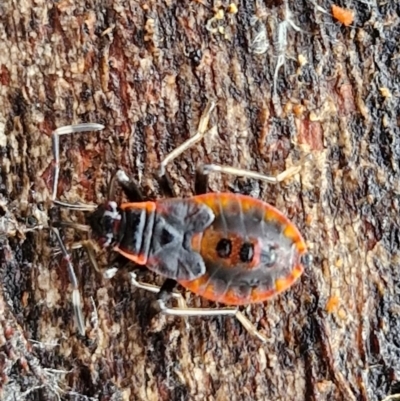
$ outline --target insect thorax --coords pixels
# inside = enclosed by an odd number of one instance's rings
[[[166,277],[176,279],[194,279],[205,272],[205,265],[201,256],[192,249],[191,240],[194,234],[204,231],[214,219],[214,215],[209,207],[189,199],[169,199],[155,202],[134,203],[121,205],[121,220],[119,237],[116,250],[136,263],[144,264],[151,270]]]

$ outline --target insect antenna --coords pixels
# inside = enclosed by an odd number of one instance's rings
[[[92,240],[89,236],[89,240],[82,241],[74,245],[84,248],[89,258],[91,264],[97,272],[101,272],[96,259],[96,250]],[[87,224],[81,224],[73,222],[65,221],[58,223],[62,226],[69,227],[79,231],[86,232],[90,235],[92,230],[91,226]]]
[[[66,261],[68,270],[69,278],[73,288],[72,300],[75,318],[76,318],[78,329],[81,335],[84,336],[85,334],[85,326],[83,314],[82,309],[82,305],[79,290],[78,284],[78,280],[68,252],[60,235],[58,228],[52,226],[51,228],[55,235],[64,259]]]
[[[63,221],[59,223],[59,225],[69,227],[74,229],[75,230],[86,232],[90,232],[91,228],[89,225],[66,221]]]
[[[93,211],[99,206],[92,204],[73,204],[57,200],[53,200],[53,204],[57,205],[61,207],[67,208],[72,210],[81,211]]]
[[[92,131],[98,131],[104,129],[103,125],[95,123],[81,123],[83,124],[72,125],[60,127],[53,131],[52,137],[53,143],[54,165],[54,178],[52,196],[52,201],[56,200],[58,183],[60,169],[59,146],[59,140],[60,136],[73,133],[80,133]]]
[[[81,123],[83,124],[72,125],[60,127],[53,131],[52,137],[54,161],[54,177],[52,195],[52,200],[53,204],[62,207],[77,211],[88,211],[92,212],[97,209],[97,205],[85,204],[72,204],[56,200],[60,169],[60,136],[75,133],[81,133],[93,131],[98,131],[104,129],[103,125],[95,123]],[[73,309],[79,332],[81,335],[85,335],[85,321],[83,315],[81,297],[79,291],[79,284],[70,256],[62,239],[58,228],[53,225],[51,229],[55,235],[61,252],[66,263],[71,284],[73,288],[72,299]],[[95,258],[95,253],[92,241],[84,241],[76,245],[80,247],[84,247],[93,266],[98,270],[98,267]],[[87,232],[91,232],[91,227],[87,225],[70,222],[61,222],[56,225],[70,227],[76,230]]]

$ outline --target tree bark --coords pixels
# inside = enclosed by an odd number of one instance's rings
[[[0,5],[0,145],[1,152],[0,221],[1,288],[0,293],[0,399],[7,400],[95,399],[100,400],[400,400],[399,149],[400,5],[399,1],[339,3],[351,5],[355,18],[348,27],[333,19],[330,2],[242,1],[238,3],[197,1],[161,2],[61,0],[57,2],[37,0],[3,1]],[[57,197],[69,202],[100,203],[107,195],[107,182],[118,167],[122,167],[140,183],[145,195],[155,199],[161,196],[154,177],[164,156],[196,132],[201,114],[209,99],[217,102],[209,124],[217,130],[185,153],[168,168],[180,197],[192,196],[194,171],[199,162],[216,162],[274,175],[293,165],[302,165],[301,173],[277,186],[228,176],[211,176],[211,191],[241,191],[271,203],[290,217],[303,233],[315,261],[291,290],[264,304],[245,307],[244,312],[269,340],[265,345],[249,335],[233,318],[151,318],[152,295],[131,287],[126,271],[107,281],[91,267],[86,253],[80,250],[71,251],[72,261],[78,275],[87,329],[85,338],[77,334],[71,306],[71,288],[66,267],[49,228],[54,220],[84,221],[84,214],[53,207],[51,200],[54,161],[51,149],[51,133],[56,127],[87,121],[105,124],[103,132],[62,137],[61,174]],[[62,230],[67,246],[84,237],[70,230]],[[187,303],[192,306],[214,305],[186,292]],[[144,281],[161,284],[160,278],[148,273]],[[100,264],[106,268],[106,258],[99,256]]]

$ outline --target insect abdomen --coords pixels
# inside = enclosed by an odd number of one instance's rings
[[[264,301],[291,286],[303,272],[302,258],[306,253],[306,247],[301,235],[292,222],[276,209],[267,203],[243,195],[224,193],[212,193],[195,197],[193,199],[205,204],[213,210],[215,218],[212,224],[200,235],[194,237],[192,242],[193,250],[199,252],[205,262],[206,270],[204,275],[192,281],[178,281],[185,287],[195,293],[211,300],[233,305],[238,305]]]

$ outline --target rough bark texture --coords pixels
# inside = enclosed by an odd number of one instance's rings
[[[290,14],[281,1],[239,1],[236,14],[228,2],[190,1],[158,1],[2,0],[0,7],[0,126],[1,176],[0,396],[2,400],[92,399],[109,400],[400,400],[400,359],[399,197],[400,117],[400,6],[398,0],[339,2],[355,11],[355,21],[347,27],[332,19],[330,2],[321,0],[317,6],[310,1],[289,1]],[[106,196],[107,181],[118,166],[122,166],[140,182],[146,195],[156,198],[160,193],[153,176],[163,157],[195,132],[201,113],[209,99],[218,102],[210,122],[218,130],[173,163],[169,168],[180,196],[193,194],[193,175],[197,163],[212,161],[274,174],[292,165],[303,165],[300,174],[277,186],[230,177],[212,177],[211,189],[241,191],[270,202],[286,213],[302,230],[315,260],[312,267],[288,292],[265,304],[245,307],[246,314],[270,340],[262,345],[231,318],[150,319],[151,294],[132,289],[125,272],[108,281],[92,268],[84,251],[73,251],[73,262],[79,277],[87,326],[87,337],[77,335],[71,307],[71,289],[66,269],[48,228],[51,220],[85,220],[81,212],[59,211],[51,204],[52,166],[51,131],[60,126],[84,121],[101,122],[107,127],[103,132],[62,138],[62,175],[58,191],[59,199],[99,203]],[[195,306],[212,304],[186,293],[188,304]],[[65,241],[69,244],[80,234],[64,230]],[[160,279],[148,273],[146,280],[159,283]]]

